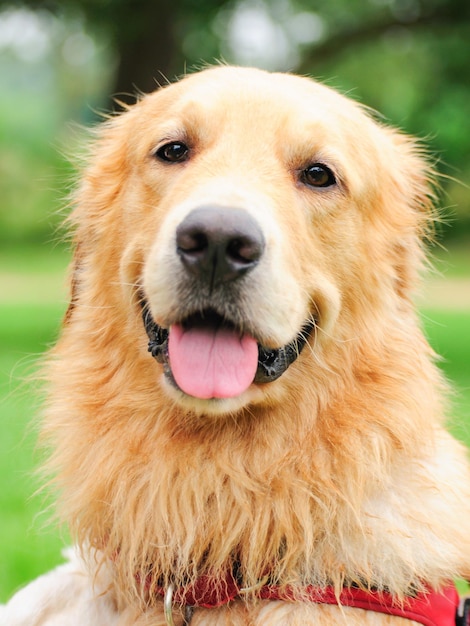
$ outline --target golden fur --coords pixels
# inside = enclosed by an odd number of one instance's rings
[[[399,597],[423,583],[437,588],[448,580],[470,573],[470,540],[465,521],[470,519],[470,482],[465,450],[444,431],[443,383],[411,300],[423,261],[423,241],[433,220],[431,170],[415,141],[376,122],[361,106],[312,80],[251,69],[222,67],[205,70],[149,95],[101,127],[75,198],[72,219],[76,247],[72,301],[63,331],[48,365],[50,392],[42,435],[53,451],[49,467],[59,491],[60,512],[93,570],[107,567],[112,578],[108,592],[116,603],[120,624],[164,624],[161,601],[138,582],[184,584],[208,573],[222,578],[237,560],[245,587],[255,587],[267,571],[278,584],[300,588],[307,583],[340,587],[350,583],[389,589]],[[199,400],[177,391],[163,378],[162,367],[150,357],[138,299],[144,291],[155,321],[166,327],[177,319],[182,304],[175,284],[178,260],[173,251],[175,228],[192,208],[212,203],[243,208],[261,224],[266,240],[266,260],[249,276],[242,309],[247,328],[266,346],[278,347],[292,340],[309,316],[317,320],[316,332],[298,359],[275,383],[255,384],[235,399]],[[191,624],[348,625],[409,624],[403,620],[353,609],[256,600],[214,609],[197,609]],[[328,163],[337,175],[337,186],[313,190],[299,180],[299,172],[314,162]],[[167,141],[190,142],[192,158],[169,166],[154,159],[155,150]]]

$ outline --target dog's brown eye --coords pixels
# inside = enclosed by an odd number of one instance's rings
[[[336,180],[334,174],[327,166],[320,163],[316,163],[303,170],[302,175],[303,182],[314,187],[327,187],[335,184]]]
[[[164,145],[157,150],[155,154],[160,159],[167,162],[173,163],[185,161],[188,157],[189,153],[189,149],[187,145],[181,142],[171,142]]]

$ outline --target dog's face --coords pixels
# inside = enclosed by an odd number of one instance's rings
[[[308,79],[247,69],[221,67],[200,72],[148,96],[109,125],[97,155],[106,164],[92,170],[87,181],[89,195],[109,197],[98,202],[85,221],[94,223],[95,245],[103,235],[112,242],[113,256],[119,266],[119,281],[120,300],[133,309],[132,318],[136,323],[142,305],[146,321],[133,330],[144,345],[146,328],[160,366],[148,357],[148,364],[173,400],[197,412],[229,413],[282,392],[288,380],[325,361],[334,346],[368,334],[380,335],[406,307],[415,269],[419,262],[419,232],[426,219],[426,169],[410,141],[376,123],[354,102]]]

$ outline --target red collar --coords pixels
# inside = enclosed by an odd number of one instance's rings
[[[304,600],[316,603],[347,606],[404,618],[428,626],[455,626],[459,602],[459,597],[454,584],[450,584],[438,592],[431,590],[406,598],[402,602],[397,601],[389,592],[366,591],[352,587],[344,589],[337,598],[332,587],[320,588],[309,585],[303,591]],[[202,577],[192,586],[175,590],[173,597],[173,603],[197,607],[216,608],[243,596],[243,591],[238,586],[234,578],[230,575],[222,585],[215,585],[212,578]],[[295,600],[293,590],[288,588],[281,592],[279,587],[272,585],[265,585],[258,590],[257,595],[260,599],[291,601]],[[164,589],[158,588],[158,593],[164,596]]]

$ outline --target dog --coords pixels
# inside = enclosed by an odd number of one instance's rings
[[[40,438],[50,451],[47,468],[57,491],[59,517],[68,524],[77,547],[65,564],[21,590],[2,611],[7,626],[162,626],[166,625],[371,626],[422,624],[441,626],[464,623],[453,579],[470,575],[470,476],[466,450],[445,431],[447,389],[423,333],[413,300],[435,218],[435,173],[420,143],[377,121],[368,110],[332,89],[307,78],[252,69],[223,66],[205,69],[146,96],[100,126],[74,197],[70,221],[74,239],[70,303],[59,340],[45,366],[50,388]]]

